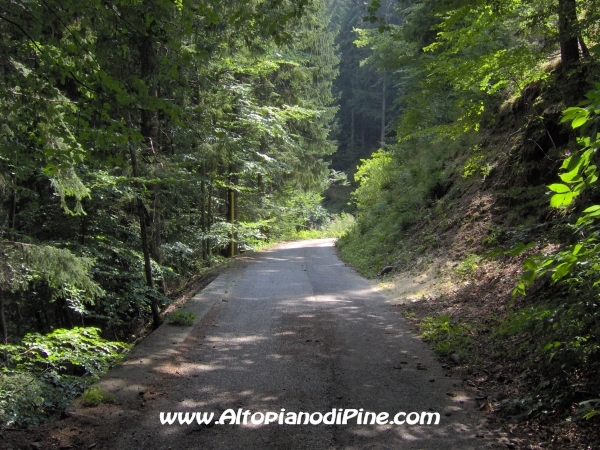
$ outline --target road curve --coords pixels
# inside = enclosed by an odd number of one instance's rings
[[[141,393],[138,411],[125,411],[121,426],[113,431],[112,438],[101,439],[97,448],[210,449],[468,449],[489,448],[491,440],[480,424],[474,403],[461,389],[461,380],[452,378],[433,357],[428,346],[410,332],[403,319],[394,309],[390,300],[336,257],[332,239],[288,243],[254,254],[227,275],[233,281],[205,317],[178,347],[175,355],[152,368],[153,377]],[[364,412],[389,413],[391,420],[398,413],[438,412],[440,419],[439,425],[377,424],[356,424],[356,417],[343,424],[294,425],[278,424],[253,424],[248,414],[246,425],[214,424],[222,414],[238,411],[288,413],[293,412],[328,413],[362,408]],[[160,425],[159,412],[211,412],[215,414],[212,424]],[[400,413],[398,420],[407,418]]]

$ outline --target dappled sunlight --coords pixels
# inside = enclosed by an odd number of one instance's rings
[[[470,398],[467,396],[458,394],[452,398],[452,401],[456,402],[461,403],[461,404],[465,402],[470,401]]]
[[[320,303],[318,302],[327,303],[352,303],[352,300],[347,300],[331,297],[333,296],[320,295],[316,295],[318,296],[313,296],[306,299],[309,302],[315,302]]]
[[[214,344],[225,344],[230,346],[238,344],[240,345],[236,347],[229,347],[234,349],[243,348],[240,346],[259,341],[267,340],[266,336],[256,335],[240,336],[234,337],[226,334],[221,336],[213,336],[206,338],[206,342]]]
[[[224,365],[195,363],[186,370],[185,368],[178,367],[177,374],[182,376],[191,375],[192,373],[207,372],[226,369],[227,367]],[[172,369],[168,368],[160,369],[162,368],[158,368],[154,371],[161,372],[167,374],[171,374]]]
[[[277,360],[287,358],[289,357],[285,355],[275,354],[271,354],[266,356],[267,359],[273,359]]]
[[[149,366],[153,364],[157,361],[165,358],[170,356],[173,352],[172,348],[168,347],[161,351],[158,351],[149,356],[144,356],[126,360],[121,364],[121,367],[126,368],[133,367],[138,368],[141,366]]]
[[[271,250],[267,258],[277,257],[278,266],[265,268],[265,264],[250,265],[228,295],[228,303],[217,302],[218,311],[197,336],[186,340],[167,363],[153,369],[163,384],[177,386],[176,390],[161,402],[163,411],[200,411],[215,414],[215,421],[224,411],[279,412],[282,408],[289,412],[327,412],[334,408],[363,408],[367,411],[388,412],[391,419],[398,411],[435,411],[441,415],[440,425],[358,425],[350,421],[346,426],[256,424],[224,425],[207,428],[203,425],[163,427],[157,431],[166,444],[174,435],[187,436],[188,430],[208,430],[201,433],[206,446],[233,447],[243,438],[267,443],[280,433],[285,433],[291,441],[310,435],[318,442],[330,441],[332,435],[340,442],[349,442],[344,448],[363,449],[371,443],[396,448],[404,442],[428,445],[459,434],[468,440],[472,431],[462,423],[468,396],[454,390],[451,383],[431,361],[420,353],[428,347],[400,326],[395,316],[377,305],[385,305],[385,300],[358,277],[344,278],[348,269],[342,265],[330,263],[332,254],[314,256],[311,252],[329,252],[327,243],[317,242],[314,247],[305,247],[302,265],[286,257],[287,247]],[[436,394],[428,380],[432,376],[441,387],[441,394]],[[279,283],[260,284],[260,277]],[[454,396],[446,396],[443,392],[451,390]],[[318,265],[315,259],[323,259],[324,265]]]
[[[272,334],[275,336],[284,336],[295,335],[298,333],[291,331],[284,331],[282,332]]]

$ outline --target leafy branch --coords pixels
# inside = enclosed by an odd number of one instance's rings
[[[600,145],[598,137],[598,125],[600,121],[600,83],[596,83],[595,89],[588,92],[584,101],[579,106],[568,108],[563,112],[561,123],[570,122],[571,128],[580,130],[581,135],[577,140],[581,148],[566,159],[561,166],[559,176],[562,182],[547,186],[553,194],[549,202],[552,207],[564,211],[572,207],[577,197],[598,181],[598,169],[593,159]],[[525,288],[543,275],[550,274],[553,283],[563,280],[581,282],[585,279],[596,279],[600,270],[600,228],[595,224],[600,215],[600,205],[592,205],[583,210],[575,223],[570,225],[576,234],[582,237],[574,244],[565,246],[558,252],[548,255],[540,255],[525,259],[524,271],[518,284],[513,293],[525,294]],[[600,281],[593,281],[592,287],[596,287]]]

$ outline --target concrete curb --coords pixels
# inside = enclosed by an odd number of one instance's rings
[[[190,299],[179,311],[190,312],[197,315],[191,327],[175,326],[165,323],[147,337],[128,353],[121,364],[109,371],[98,383],[104,391],[114,394],[118,401],[125,400],[146,389],[146,383],[158,378],[152,371],[156,365],[177,353],[179,345],[188,337],[195,327],[206,315],[216,303],[225,299],[237,277],[234,269],[228,269]]]

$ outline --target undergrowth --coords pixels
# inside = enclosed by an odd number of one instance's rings
[[[166,320],[169,324],[179,326],[191,326],[196,318],[196,314],[190,312],[182,311],[177,311],[170,314],[166,317]]]
[[[292,240],[299,239],[310,239],[333,238],[339,238],[345,234],[355,224],[355,219],[353,215],[345,213],[338,214],[340,215],[335,214],[330,217],[324,224],[316,228],[302,229],[291,234],[287,237]]]
[[[435,352],[442,356],[447,356],[455,353],[462,357],[467,354],[471,340],[469,333],[472,326],[466,323],[462,323],[453,320],[449,314],[445,314],[435,317],[427,316],[421,325],[421,331],[423,338],[431,344]]]
[[[470,278],[474,274],[478,267],[478,266],[482,259],[482,257],[475,254],[470,254],[454,268],[454,273],[462,280],[466,280]]]
[[[562,120],[584,130],[576,146],[555,110],[560,85],[546,85],[535,101],[536,109],[493,118],[500,125],[494,134],[483,131],[476,146],[455,142],[454,150],[437,153],[445,162],[437,170],[434,163],[429,167],[419,155],[437,151],[423,139],[408,150],[405,141],[365,162],[358,170],[361,186],[355,194],[359,212],[355,226],[338,241],[341,257],[367,276],[374,277],[383,266],[392,265],[396,271],[412,268],[423,255],[444,255],[450,269],[443,269],[439,274],[455,281],[454,291],[443,299],[439,296],[404,311],[404,316],[419,323],[421,334],[442,358],[458,353],[482,389],[493,389],[503,394],[481,406],[498,415],[555,424],[571,423],[600,416],[600,316],[598,271],[600,267],[599,225],[597,150],[600,144],[598,137],[600,84],[586,95],[587,100],[578,107],[567,109]],[[543,153],[537,140],[553,139],[554,147]],[[488,261],[500,246],[503,259]],[[511,290],[516,287],[514,293],[528,293],[526,298],[510,297]],[[524,264],[519,276],[513,267]],[[566,157],[558,176],[559,160]],[[538,118],[538,109],[547,111]]]
[[[83,406],[97,406],[103,403],[115,403],[115,395],[109,392],[104,391],[100,385],[95,385],[83,392]]]
[[[32,333],[25,336],[20,344],[0,345],[0,352],[4,353],[5,359],[0,368],[0,427],[24,427],[37,424],[57,415],[63,410],[95,380],[121,359],[124,352],[130,347],[125,343],[107,341],[99,336],[100,330],[96,328],[76,328],[70,329],[58,329],[46,335]]]

